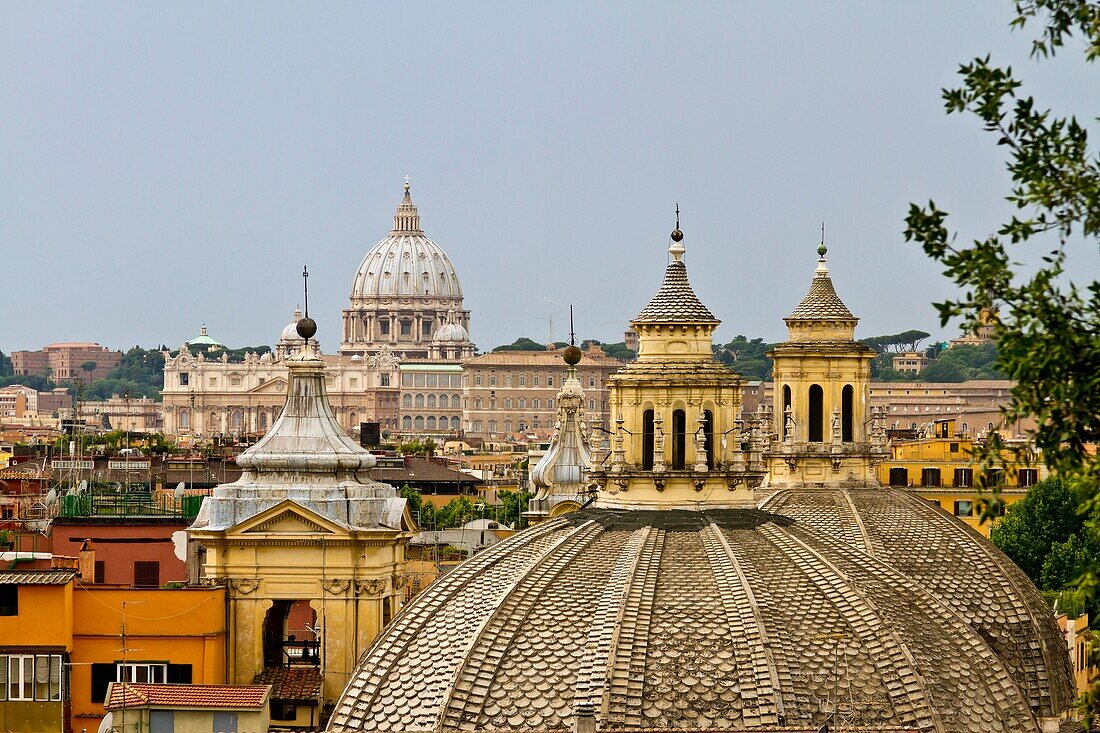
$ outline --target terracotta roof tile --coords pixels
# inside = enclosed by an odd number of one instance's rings
[[[287,701],[304,702],[308,701],[317,702],[319,698],[323,681],[323,677],[319,669],[312,667],[268,667],[254,677],[254,685],[272,685],[272,699]]]
[[[75,570],[63,570],[13,571],[0,571],[0,584],[29,585],[64,585],[72,581],[76,574]]]
[[[110,684],[105,706],[108,711],[126,707],[153,706],[191,708],[259,708],[266,704],[271,687],[267,685],[213,685],[117,683]]]

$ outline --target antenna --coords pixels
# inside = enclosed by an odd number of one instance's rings
[[[823,247],[825,243],[825,224],[823,220],[821,227],[821,241],[820,243]]]
[[[570,317],[570,338],[569,342],[571,346],[575,346],[574,318],[573,317],[573,307],[571,303],[569,307]]]
[[[304,314],[306,318],[309,315],[308,308],[308,277],[309,275],[307,266],[304,265],[302,274],[303,278],[304,300]]]
[[[680,228],[680,222],[679,218],[680,212],[678,205],[676,201],[675,208],[676,225],[675,227],[678,231]]]

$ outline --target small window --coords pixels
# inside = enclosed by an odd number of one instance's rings
[[[271,712],[271,719],[281,721],[292,721],[296,719],[297,715],[297,706],[291,703],[278,703],[273,701],[270,708]]]
[[[400,321],[400,335],[406,336],[411,334],[412,322],[407,320],[402,320],[404,321]]]
[[[96,584],[101,584],[105,583],[105,561],[101,560],[96,560],[94,563],[94,578],[93,582]]]
[[[1018,487],[1031,487],[1037,483],[1038,475],[1037,469],[1020,469],[1018,472]]]
[[[589,376],[588,383],[589,388],[595,388],[596,386],[596,380],[594,376]]]
[[[480,374],[474,376],[474,385],[479,387],[482,386],[482,378]]]
[[[119,682],[164,684],[167,680],[167,663],[121,663],[116,665],[116,675],[114,681]]]
[[[159,561],[134,561],[134,585],[137,587],[160,587],[160,565]]]
[[[949,443],[949,451],[953,453],[959,452],[959,443],[955,442]]]
[[[180,372],[178,376],[179,378],[179,382],[180,386],[189,386],[189,372]]]
[[[391,377],[389,373],[385,373],[380,375],[380,386],[387,387],[391,386]]]
[[[895,467],[890,469],[889,474],[889,480],[890,486],[899,487],[904,487],[908,486],[908,472],[906,468],[902,467]]]
[[[973,486],[973,470],[969,468],[958,468],[954,470],[954,486],[957,488],[968,488]]]
[[[554,380],[553,376],[547,376],[547,387],[553,387],[554,385]]]
[[[958,500],[954,502],[954,512],[955,516],[964,517],[968,517],[973,515],[973,502],[970,500]]]
[[[493,387],[497,386],[497,378],[494,374],[489,377],[489,386]]]
[[[381,335],[389,335],[390,331],[390,324],[388,320],[383,320],[379,322],[379,331]]]
[[[540,377],[538,376],[534,376],[533,379],[533,386],[535,387],[539,387],[540,385]]]
[[[227,712],[219,711],[213,713],[213,729],[214,733],[237,733],[237,712]]]
[[[518,379],[518,384],[521,388],[526,386],[526,377],[525,375],[521,375]]]
[[[0,584],[0,616],[14,616],[18,615],[18,586],[14,584]]]
[[[941,483],[941,478],[940,469],[936,468],[925,468],[922,470],[921,485],[924,487],[939,487]]]
[[[430,336],[432,331],[432,320],[423,320],[422,323],[422,335],[426,336]]]

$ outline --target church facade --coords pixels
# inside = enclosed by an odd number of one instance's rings
[[[183,344],[175,355],[165,353],[163,398],[164,430],[167,434],[207,439],[216,436],[239,438],[262,435],[276,419],[282,406],[288,379],[287,360],[307,348],[325,360],[328,395],[337,421],[347,431],[357,431],[362,422],[377,422],[384,431],[418,434],[456,434],[461,428],[460,383],[447,383],[442,391],[422,393],[416,376],[403,378],[399,369],[414,375],[439,369],[461,372],[461,362],[475,354],[469,334],[470,312],[464,309],[460,280],[448,255],[421,230],[419,214],[406,183],[402,201],[396,209],[392,231],[368,251],[354,277],[348,308],[343,313],[343,339],[336,355],[322,355],[317,340],[303,341],[294,330],[302,312],[295,311],[271,354],[248,354],[241,362],[206,358],[200,346],[221,346],[211,339]],[[446,405],[437,403],[446,394]]]

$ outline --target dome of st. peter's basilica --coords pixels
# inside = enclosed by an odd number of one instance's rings
[[[375,353],[385,344],[393,351],[410,357],[457,360],[474,354],[469,339],[469,312],[463,309],[463,295],[458,273],[446,252],[426,235],[421,226],[418,209],[411,199],[410,186],[406,182],[403,199],[395,211],[393,230],[366,253],[355,275],[348,307],[343,313],[343,340],[340,351],[347,355]],[[467,334],[456,347],[439,354],[430,347],[433,336],[444,324],[448,313],[453,313],[454,322]]]
[[[877,484],[873,466],[885,456],[884,417],[868,405],[869,353],[853,336],[856,320],[837,297],[822,253],[808,296],[787,323],[792,336],[774,349],[776,395],[789,395],[774,412],[741,413],[739,376],[713,360],[710,345],[718,321],[694,294],[682,260],[684,247],[676,238],[663,285],[631,325],[640,334],[640,357],[610,378],[611,435],[593,434],[587,484],[595,499],[579,511],[546,519],[465,561],[411,600],[363,656],[329,722],[329,731],[669,731],[816,731],[820,729],[944,733],[1037,733],[1066,710],[1074,697],[1068,655],[1053,615],[1030,580],[991,544],[964,523],[908,492]]]

